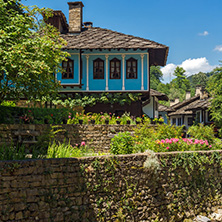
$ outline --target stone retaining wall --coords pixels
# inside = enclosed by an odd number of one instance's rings
[[[63,125],[56,125],[58,129],[62,130],[56,134],[56,140],[62,142],[65,140],[70,142],[72,145],[79,144],[83,141],[97,152],[102,152],[107,153],[109,150],[111,138],[119,132],[124,132],[126,131],[133,132],[135,125],[77,125],[65,124]],[[48,133],[50,129],[50,125],[44,124],[35,125],[33,124],[11,124],[7,125],[2,123],[0,126],[0,144],[7,143],[11,143],[13,140],[13,143],[23,143],[27,145],[33,145],[37,141],[39,136]]]
[[[108,156],[81,158],[37,160],[13,161],[0,161],[0,221],[29,221],[62,221],[68,222],[103,221],[150,221],[170,221],[175,222],[190,218],[201,213],[207,214],[221,205],[222,196],[221,191],[222,180],[221,159],[221,152],[179,153],[163,153],[158,155],[161,168],[158,168],[155,158],[148,154],[127,155],[119,156]],[[148,168],[144,168],[144,163],[148,157],[150,158]],[[198,165],[198,161],[204,163],[203,165]]]

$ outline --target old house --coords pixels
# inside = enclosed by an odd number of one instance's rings
[[[100,93],[104,92],[113,93],[141,93],[141,99],[129,105],[122,107],[118,104],[98,104],[93,107],[86,107],[86,110],[95,112],[100,111],[118,112],[127,111],[134,115],[142,115],[142,102],[152,100],[150,97],[150,74],[149,70],[151,65],[156,65],[165,66],[168,53],[168,47],[159,43],[145,39],[98,27],[94,27],[92,22],[83,22],[83,3],[79,1],[77,2],[69,2],[69,25],[62,11],[54,11],[54,16],[47,21],[59,29],[62,37],[67,41],[67,46],[63,49],[70,53],[70,58],[62,63],[64,73],[58,73],[56,77],[61,83],[62,88],[61,93],[65,94],[69,97],[76,93]]]
[[[210,105],[210,98],[209,98],[207,93],[199,86],[197,86],[196,89],[195,96],[191,97],[190,96],[190,92],[186,92],[186,98],[183,102],[179,102],[179,99],[176,99],[166,111],[167,111],[169,119],[171,123],[179,126],[184,124],[188,129],[194,122],[198,123],[202,123],[207,124],[211,122],[210,118],[210,114],[208,110],[208,109]]]
[[[142,109],[144,113],[152,119],[154,118],[158,118],[160,117],[159,110],[159,105],[160,107],[159,100],[166,101],[168,101],[169,100],[167,96],[163,93],[157,91],[153,89],[150,89],[150,98],[144,102],[142,103],[143,107]]]

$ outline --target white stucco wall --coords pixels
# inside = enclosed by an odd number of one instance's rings
[[[150,97],[150,103],[143,107],[142,110],[143,112],[151,118],[155,118],[156,116],[158,119],[159,114],[158,111],[158,107],[155,107],[156,109],[154,110],[154,101],[158,103],[158,99],[155,97]]]

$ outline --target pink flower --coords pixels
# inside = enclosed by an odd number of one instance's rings
[[[85,141],[81,142],[81,146],[85,146],[85,142],[83,142]]]
[[[78,146],[78,144],[75,145]]]
[[[211,148],[212,146],[213,145],[208,146]]]
[[[28,110],[28,112],[33,112],[30,110]]]
[[[71,117],[69,114],[68,118],[70,119]]]
[[[169,148],[170,147],[166,147],[167,151]]]

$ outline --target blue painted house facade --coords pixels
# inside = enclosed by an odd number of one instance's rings
[[[71,57],[62,63],[64,73],[58,73],[56,77],[61,83],[62,88],[61,93],[69,95],[73,94],[77,92],[84,93],[99,93],[103,92],[116,93],[120,92],[123,93],[142,93],[143,97],[148,99],[150,95],[150,78],[149,69],[151,65],[156,65],[165,66],[168,53],[168,47],[159,43],[145,39],[102,28],[94,27],[91,22],[85,22],[83,26],[83,2],[69,2],[69,26],[64,15],[61,11],[54,11],[54,16],[47,21],[56,27],[60,32],[62,37],[67,41],[67,46],[62,49],[70,53]],[[142,103],[140,100],[140,111],[142,114]]]
[[[94,51],[86,50],[80,54],[77,50],[73,50],[70,52],[71,56],[65,64],[65,66],[63,62],[63,69],[66,69],[67,63],[71,63],[67,69],[71,70],[72,74],[68,75],[63,73],[58,73],[57,78],[61,83],[61,85],[65,87],[63,91],[100,92],[149,92],[149,54],[140,50],[134,51],[117,50],[113,49],[113,50]],[[82,63],[82,72],[80,67]],[[127,73],[127,69],[129,70]]]

